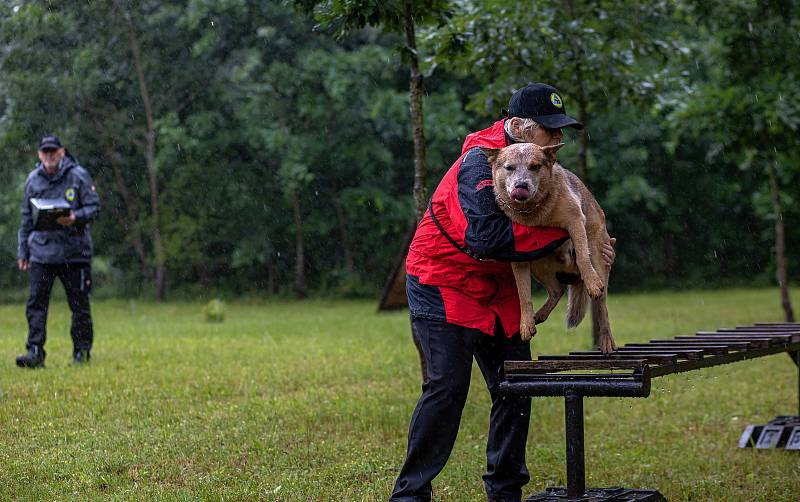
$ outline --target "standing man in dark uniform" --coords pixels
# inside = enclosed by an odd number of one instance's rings
[[[16,357],[16,364],[21,367],[44,367],[47,315],[51,290],[56,277],[60,279],[65,289],[72,314],[71,333],[73,344],[73,364],[81,364],[89,362],[93,339],[93,329],[90,308],[92,242],[89,225],[99,213],[100,202],[90,175],[63,146],[57,136],[47,135],[40,139],[38,152],[39,162],[27,178],[22,206],[17,259],[19,269],[30,273],[30,295],[26,309],[29,330],[26,353]],[[58,218],[56,228],[36,227],[31,199],[54,199],[64,201],[69,205],[69,214]]]

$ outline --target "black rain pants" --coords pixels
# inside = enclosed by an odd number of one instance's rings
[[[516,501],[521,499],[522,488],[530,479],[525,460],[525,454],[532,399],[528,397],[502,396],[498,394],[499,372],[505,360],[531,360],[530,343],[520,341],[518,333],[511,338],[506,337],[498,319],[493,337],[479,331],[439,321],[417,318],[412,320],[412,328],[422,347],[429,378],[422,386],[422,394],[411,418],[406,459],[397,480],[390,500],[394,502],[429,501],[432,496],[432,481],[444,467],[452,451],[469,389],[473,357],[475,358],[486,382],[492,402],[486,453],[488,471],[482,476],[488,497],[495,500]]]
[[[30,295],[27,303],[26,312],[29,328],[29,332],[26,347],[37,346],[43,349],[47,336],[46,323],[52,287],[55,279],[59,278],[65,289],[70,309],[72,313],[71,330],[74,351],[91,350],[93,342],[93,327],[90,308],[90,293],[92,284],[91,273],[91,264],[85,263],[45,264],[31,261],[29,265],[30,287]]]

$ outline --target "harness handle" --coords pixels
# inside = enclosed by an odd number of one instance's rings
[[[470,248],[461,245],[450,236],[438,220],[432,208],[432,199],[429,199],[428,210],[432,220],[445,238],[456,248],[468,256],[478,261],[487,262],[492,262],[497,261],[483,257]]]

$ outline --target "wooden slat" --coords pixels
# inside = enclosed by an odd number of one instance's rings
[[[716,333],[722,335],[729,335],[731,334],[745,336],[760,336],[783,337],[790,337],[792,341],[800,341],[800,332],[795,330],[789,331],[774,331],[770,332],[756,331],[748,331],[732,330],[730,331],[723,331]]]
[[[720,340],[696,339],[693,336],[678,340],[676,339],[655,339],[650,341],[650,343],[667,345],[676,343],[696,345],[700,346],[711,345],[723,345],[734,350],[745,350],[752,345],[749,341],[730,341]]]
[[[654,353],[658,354],[663,353],[673,353],[679,356],[679,358],[683,358],[690,360],[702,359],[703,355],[703,351],[700,349],[686,348],[665,348],[657,346],[651,346],[644,348],[626,347],[619,347],[617,351],[623,353],[640,353],[647,354]]]
[[[707,341],[715,341],[719,340],[721,342],[725,341],[738,342],[750,342],[753,348],[759,348],[768,347],[772,345],[777,345],[781,343],[781,340],[774,340],[771,338],[755,338],[731,336],[712,336],[707,336],[700,337],[694,336],[676,337],[677,340],[690,339],[703,339]]]
[[[677,352],[669,352],[647,351],[641,350],[643,351],[629,352],[616,352],[616,354],[633,356],[634,357],[649,357],[662,355],[669,356],[674,356],[679,359],[686,359],[691,356],[683,355]],[[613,355],[613,354],[606,355],[599,351],[573,351],[569,353],[569,355],[580,356],[594,356],[609,357]]]
[[[749,331],[731,330],[729,331],[703,332],[697,332],[697,336],[708,336],[712,335],[719,336],[751,336],[756,337],[760,336],[764,337],[777,336],[782,336],[789,337],[799,335],[800,332],[783,332],[775,331],[771,332],[767,331]]]
[[[751,328],[723,328],[717,331],[717,333],[731,334],[756,335],[800,335],[800,330],[795,328],[789,329],[766,329],[762,327],[755,327]]]
[[[755,335],[734,333],[715,333],[717,334],[697,335],[698,337],[702,337],[714,339],[723,339],[736,338],[744,340],[768,340],[772,343],[777,344],[782,344],[800,341],[800,334],[799,336],[784,334],[770,334],[766,335],[762,334]]]
[[[614,353],[607,355],[598,354],[594,355],[585,355],[581,356],[573,355],[539,355],[538,361],[549,360],[572,361],[603,360],[603,361],[616,360],[626,360],[630,361],[639,360],[645,360],[648,365],[667,365],[677,363],[678,357],[674,354],[651,354],[642,356],[626,353],[627,354]]]
[[[642,370],[646,363],[644,359],[618,360],[568,360],[564,361],[554,360],[514,361],[506,361],[504,365],[505,374],[534,372],[558,371],[581,370]]]
[[[715,344],[681,343],[677,341],[669,344],[651,343],[639,343],[625,344],[624,348],[629,348],[637,350],[655,348],[675,351],[688,350],[700,350],[704,355],[709,354],[725,354],[733,350],[738,350],[725,345]]]

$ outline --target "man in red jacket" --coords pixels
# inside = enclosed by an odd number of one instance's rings
[[[525,457],[531,402],[527,397],[500,396],[497,391],[500,369],[505,360],[531,360],[530,345],[519,338],[520,311],[518,295],[510,262],[535,260],[552,251],[569,238],[566,231],[555,228],[528,227],[511,222],[495,204],[491,169],[480,147],[500,148],[515,142],[530,142],[543,146],[561,143],[563,127],[583,128],[582,124],[566,114],[562,98],[556,89],[546,84],[530,84],[511,96],[507,117],[488,128],[467,136],[460,157],[442,178],[413,237],[406,262],[408,299],[413,331],[421,347],[427,370],[427,380],[423,382],[422,393],[411,419],[407,455],[391,496],[391,501],[429,501],[432,495],[431,482],[443,468],[452,450],[469,388],[473,356],[477,361],[489,389],[492,402],[487,448],[487,471],[483,477],[489,501],[521,501],[522,488],[529,480]],[[614,252],[610,242],[604,252],[606,262],[613,262]]]

